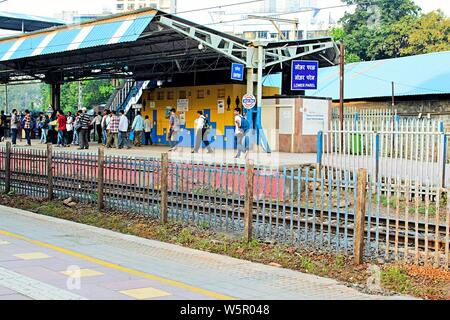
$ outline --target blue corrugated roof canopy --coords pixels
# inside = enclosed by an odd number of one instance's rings
[[[134,41],[139,37],[155,16],[155,14],[146,14],[119,19],[107,20],[102,23],[90,23],[51,30],[45,30],[34,34],[12,39],[0,40],[0,61],[5,61],[44,55],[70,51],[74,50]]]
[[[345,100],[358,100],[376,98],[392,97],[392,82],[394,82],[395,88],[395,96],[399,97],[404,96],[431,95],[450,94],[450,51],[391,59],[348,64],[345,68]],[[339,99],[339,67],[333,67],[323,68],[319,70],[319,77],[318,90],[313,90],[306,92],[309,96],[332,97],[334,101]]]
[[[78,24],[60,26],[18,36],[0,39],[0,83],[36,80],[44,81],[48,83],[61,83],[86,78],[123,78],[146,79],[160,75],[167,75],[168,71],[184,73],[188,70],[211,69],[212,64],[216,69],[229,68],[230,62],[228,58],[209,48],[198,50],[199,42],[154,21],[164,16],[187,25],[196,25],[191,22],[157,10],[147,8],[128,13],[111,16]],[[200,26],[194,26],[244,45],[247,41]]]

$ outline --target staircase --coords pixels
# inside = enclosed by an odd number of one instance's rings
[[[106,109],[117,112],[124,110],[126,115],[128,113],[134,104],[137,104],[142,96],[143,90],[146,89],[150,82],[151,81],[141,81],[127,80],[113,93],[106,107]]]

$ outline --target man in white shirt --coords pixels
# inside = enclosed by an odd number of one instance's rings
[[[119,149],[121,149],[124,147],[128,148],[126,149],[131,149],[131,146],[128,140],[128,135],[129,121],[127,117],[125,115],[124,110],[120,111],[119,134]]]
[[[147,115],[144,122],[145,124],[145,144],[148,145],[150,141],[150,144],[153,145],[152,137],[151,137],[153,126],[152,122],[150,120],[148,115]]]
[[[74,124],[74,119],[71,112],[68,112],[67,115],[66,131],[67,135],[67,145],[69,148],[71,144],[72,144],[74,136],[74,130],[73,132],[74,127],[73,122]]]
[[[92,120],[91,125],[93,126],[94,130],[94,140],[96,135],[98,136],[97,139],[99,144],[102,144],[102,134],[101,123],[103,119],[101,112],[99,112],[96,117]]]
[[[237,146],[238,152],[236,156],[235,157],[236,159],[240,158],[242,153],[246,153],[246,157],[248,155],[248,151],[245,146],[245,139],[246,133],[244,128],[243,127],[243,120],[246,121],[241,114],[241,110],[238,106],[234,111],[235,119],[235,133],[237,141]]]
[[[109,126],[110,118],[110,112],[109,110],[105,110],[103,115],[101,123],[102,133],[102,137],[103,145],[106,145],[107,143],[107,131]]]
[[[213,151],[210,145],[208,138],[207,118],[204,116],[202,111],[197,111],[198,117],[195,122],[195,129],[196,137],[194,149],[191,153],[198,153],[203,141],[208,151],[208,153],[213,153]]]

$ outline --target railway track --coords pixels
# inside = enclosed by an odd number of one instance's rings
[[[309,232],[316,231],[353,235],[354,229],[354,214],[350,212],[346,214],[335,208],[331,210],[327,208],[319,210],[280,202],[276,203],[269,201],[254,201],[253,206],[254,221],[275,227],[285,225],[289,232],[296,232],[300,229]],[[447,229],[446,225],[437,225],[420,221],[407,221],[390,217],[366,216],[366,221],[372,227],[367,231],[372,239],[378,237],[379,241],[384,241],[392,244],[403,245],[407,242],[413,246],[417,245],[422,249],[427,248],[431,251],[435,250],[436,244],[439,250],[445,249]],[[171,191],[169,195],[169,203],[181,209],[194,211],[200,214],[214,214],[221,217],[231,216],[231,214],[243,216],[243,197],[220,195],[215,193],[201,194]],[[160,197],[160,190],[128,185],[117,182],[113,183],[106,181],[104,185],[104,191],[105,199],[123,201],[158,204]],[[97,180],[90,181],[83,179],[68,179],[64,177],[54,177],[54,189],[59,192],[80,193],[91,190],[95,190],[91,195],[95,196],[97,185]],[[47,186],[47,176],[34,174],[26,177],[21,174],[13,173],[12,178],[12,186],[20,185],[23,190],[26,184],[31,191],[33,186],[46,190]],[[436,240],[436,230],[439,235]]]

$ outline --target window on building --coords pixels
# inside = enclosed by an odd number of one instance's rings
[[[174,100],[175,96],[174,92],[173,91],[169,91],[167,94],[167,99],[170,100]]]
[[[116,10],[124,10],[124,4],[117,4],[116,8],[118,9]]]
[[[179,99],[185,99],[187,98],[187,94],[186,91],[182,90],[184,91],[180,91],[179,94]]]
[[[163,100],[165,99],[165,95],[164,91],[159,91],[158,94],[158,100]]]
[[[200,99],[204,99],[205,97],[205,91],[203,90],[197,90],[197,98]]]
[[[268,32],[266,31],[258,31],[257,34],[258,39],[267,39],[268,35]]]
[[[225,98],[225,93],[226,95],[225,89],[218,89],[218,98]]]
[[[147,99],[150,100],[154,100],[154,92],[153,91],[149,91],[147,95]]]
[[[129,3],[127,7],[128,10],[134,10],[135,8],[135,4],[133,3]]]

